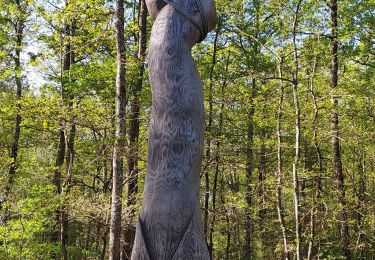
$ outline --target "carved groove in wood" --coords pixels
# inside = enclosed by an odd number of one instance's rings
[[[215,4],[212,0],[146,0],[149,13],[155,21],[151,33],[149,49],[149,67],[150,81],[152,88],[152,111],[149,136],[148,161],[147,173],[143,195],[143,204],[136,230],[136,236],[131,259],[136,260],[163,260],[192,259],[210,260],[210,256],[203,235],[200,218],[199,203],[199,179],[203,146],[204,122],[203,88],[191,54],[192,46],[205,38],[207,33],[215,28],[216,18]]]

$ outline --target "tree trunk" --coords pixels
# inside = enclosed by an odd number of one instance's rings
[[[254,132],[254,115],[255,109],[254,104],[254,100],[256,85],[256,80],[254,77],[252,80],[249,97],[249,104],[248,119],[247,117],[248,123],[247,134],[246,157],[246,195],[245,197],[247,205],[245,220],[245,234],[244,257],[246,259],[251,259],[253,254],[252,249],[252,240],[253,226],[251,214],[252,202],[252,190],[251,186],[253,169],[253,154]]]
[[[137,55],[138,63],[138,70],[139,74],[131,94],[131,108],[129,134],[129,144],[128,167],[127,176],[128,180],[127,195],[127,206],[130,211],[129,218],[125,227],[123,255],[125,259],[131,259],[131,253],[135,236],[135,226],[134,226],[136,198],[138,190],[138,161],[139,147],[138,149],[139,142],[138,138],[139,134],[140,119],[139,121],[140,103],[139,96],[142,89],[144,70],[145,68],[144,63],[146,51],[147,11],[145,0],[139,0],[139,10],[138,23],[139,27],[138,42],[138,51]]]
[[[63,188],[62,179],[62,175],[61,171],[63,166],[66,154],[66,150],[73,147],[68,144],[66,126],[66,120],[63,115],[60,119],[59,141],[55,164],[55,168],[53,180],[53,183],[55,187],[55,191],[60,197],[63,192]],[[71,28],[67,21],[65,24],[63,42],[63,57],[60,75],[61,95],[62,107],[64,107],[65,103],[67,97],[71,97],[66,89],[66,85],[67,81],[64,74],[69,71],[72,63],[72,52],[71,43],[69,37],[71,34]],[[60,205],[55,214],[56,224],[51,240],[56,243],[60,240],[61,255],[64,260],[68,258],[66,246],[68,233],[68,228],[67,217],[65,211],[65,205]],[[70,172],[71,164],[71,158],[67,156],[66,158],[69,159],[69,163],[67,160],[67,166],[66,171]],[[57,255],[53,255],[53,258],[57,259],[59,258]]]
[[[294,63],[295,69],[293,75],[293,97],[295,112],[295,152],[293,164],[293,169],[292,173],[293,177],[293,196],[294,202],[295,224],[296,248],[296,259],[298,260],[302,258],[301,251],[301,236],[300,219],[300,215],[299,208],[300,210],[299,193],[299,181],[298,172],[300,157],[300,141],[301,133],[300,112],[300,108],[298,90],[298,75],[299,71],[298,54],[296,38],[299,17],[299,13],[302,0],[299,0],[296,7],[293,26],[293,35],[294,57]]]
[[[76,133],[76,124],[72,120],[69,136],[67,143],[66,156],[66,179],[64,183],[62,193],[67,194],[69,193],[71,186],[71,179],[74,155],[74,141]],[[67,247],[68,243],[69,216],[66,203],[70,203],[63,198],[63,204],[60,210],[60,234],[62,254],[64,260],[68,259]],[[70,104],[70,109],[72,109],[72,104]]]
[[[224,100],[225,96],[224,95],[226,86],[227,86],[227,77],[229,62],[230,54],[228,54],[228,55],[225,72],[224,71],[225,78],[223,83],[221,87],[221,99],[222,99],[220,108],[219,117],[219,122],[217,136],[215,156],[215,171],[213,183],[212,202],[212,218],[210,227],[209,242],[209,250],[212,256],[213,252],[213,243],[215,227],[216,217],[216,206],[217,190],[217,186],[219,174],[220,153],[221,145],[221,140],[220,140],[222,133],[223,122]]]
[[[318,199],[319,197],[321,186],[320,181],[321,183],[321,177],[323,169],[322,158],[321,151],[318,139],[318,131],[316,123],[319,113],[319,108],[317,102],[316,95],[314,91],[314,79],[316,71],[317,63],[317,59],[315,56],[314,62],[313,69],[310,81],[310,91],[312,96],[314,107],[314,115],[311,126],[312,124],[314,145],[319,169],[317,176],[314,176],[314,186],[312,198],[313,199],[311,212],[310,215],[310,236],[308,250],[307,259],[309,260],[313,259],[314,255],[315,248],[316,226],[316,216],[318,213],[318,206],[315,204],[319,203]]]
[[[199,201],[199,186],[201,159],[203,150],[204,120],[203,92],[201,83],[192,58],[191,49],[195,43],[205,38],[207,32],[213,29],[216,17],[213,1],[186,1],[180,2],[168,1],[150,0],[146,2],[151,17],[155,19],[150,38],[149,58],[150,81],[152,88],[152,111],[150,127],[147,174],[144,188],[142,209],[137,225],[135,241],[132,254],[132,259],[210,259],[208,249],[204,239],[200,218]],[[194,15],[188,11],[196,8],[200,11]]]
[[[223,207],[223,211],[225,212],[226,228],[226,239],[225,254],[225,258],[223,259],[230,260],[230,256],[231,240],[231,226],[229,216],[229,211],[227,207]],[[220,187],[220,193],[221,205],[226,205],[225,198],[224,200],[225,194],[224,190],[225,190],[224,174],[222,174],[221,176]],[[228,64],[229,62],[230,52],[228,55]],[[223,173],[224,173],[224,169],[223,169]],[[223,167],[224,168],[224,164]]]
[[[68,258],[67,246],[68,240],[68,217],[66,208],[64,205],[60,207],[60,238],[61,252],[62,258],[63,260],[67,260]]]
[[[276,132],[277,138],[277,176],[276,199],[276,203],[279,223],[282,236],[283,244],[284,258],[288,260],[290,259],[289,250],[287,240],[285,220],[284,216],[284,212],[282,202],[282,198],[283,178],[284,178],[282,169],[283,165],[282,154],[282,146],[281,127],[282,113],[283,109],[284,93],[284,88],[283,83],[280,79],[279,100],[277,114],[277,128]],[[282,68],[283,64],[283,60],[281,59],[278,65],[279,74],[279,78],[283,78],[283,72]]]
[[[364,226],[365,220],[364,222],[363,216],[367,216],[368,213],[366,209],[366,171],[365,167],[366,155],[365,153],[360,152],[359,156],[358,171],[360,175],[359,177],[358,198],[358,205],[356,206],[357,210],[356,217],[356,223],[358,231],[358,244],[361,244],[366,243],[365,237],[366,239],[366,233],[364,229],[365,225]],[[359,259],[365,259],[365,248],[361,246],[359,254]]]
[[[267,225],[264,225],[263,219],[266,219],[266,207],[267,207],[265,199],[265,192],[266,170],[267,158],[266,151],[267,153],[266,141],[267,135],[266,131],[267,131],[266,126],[262,126],[260,132],[260,144],[261,142],[260,149],[259,157],[258,180],[257,190],[258,200],[258,220],[259,244],[259,249],[263,257],[268,256],[265,254],[267,245],[267,238],[266,234],[267,230]],[[266,100],[266,96],[263,102],[264,106],[262,110],[262,121],[266,123],[267,98]]]
[[[109,252],[109,259],[114,260],[120,259],[121,247],[120,249],[121,227],[122,197],[123,163],[123,160],[125,144],[125,134],[126,126],[125,115],[126,83],[126,74],[125,69],[126,61],[124,27],[124,0],[116,0],[115,21],[116,40],[117,60],[116,91],[116,129],[115,138],[116,138],[113,151],[113,171],[112,186],[111,207]]]
[[[16,86],[16,93],[17,99],[16,107],[17,111],[15,121],[15,126],[14,130],[13,141],[10,154],[11,162],[8,171],[8,180],[5,189],[5,200],[7,200],[10,195],[13,185],[16,172],[19,146],[19,141],[21,130],[21,121],[22,119],[20,114],[21,110],[22,86],[22,69],[21,60],[20,56],[22,51],[22,44],[24,36],[25,10],[23,9],[19,0],[16,0],[17,9],[19,13],[19,16],[15,24],[15,32],[16,36],[15,51],[14,61],[15,65],[14,70],[14,75]],[[4,223],[6,223],[9,216],[8,215],[9,206],[6,206],[5,212]],[[1,208],[1,201],[0,203],[0,210]]]
[[[206,164],[204,169],[205,181],[205,190],[204,211],[204,233],[207,241],[208,240],[209,234],[208,225],[209,227],[209,206],[210,188],[210,184],[209,173],[211,162],[211,151],[212,133],[213,111],[213,89],[214,71],[217,60],[217,44],[220,31],[219,25],[216,30],[213,45],[213,50],[212,59],[209,77],[210,77],[208,92],[208,117],[206,129],[207,134],[206,143],[207,149],[206,147],[205,158]]]
[[[53,179],[54,191],[56,195],[60,196],[62,191],[61,184],[61,168],[64,162],[65,156],[65,148],[66,150],[65,141],[65,136],[64,132],[65,125],[65,121],[61,117],[60,121],[59,142],[58,147],[55,164],[55,167]],[[51,241],[53,244],[57,244],[60,240],[59,233],[60,235],[60,213],[61,207],[59,206],[55,213],[55,220],[54,227],[52,232]],[[58,259],[59,257],[55,254],[53,254],[52,257],[54,259]]]
[[[252,217],[252,195],[253,191],[251,187],[253,171],[254,167],[254,153],[253,149],[254,141],[254,119],[255,107],[254,100],[256,95],[257,89],[257,83],[255,75],[249,75],[251,79],[251,83],[249,87],[249,109],[247,113],[246,153],[246,193],[245,198],[247,205],[247,209],[245,209],[245,236],[244,255],[245,259],[253,259],[253,241],[254,227]],[[258,42],[259,25],[260,11],[260,2],[256,0],[253,4],[254,4],[255,9],[254,30],[253,53],[250,61],[249,57],[247,62],[248,70],[252,72],[257,72],[257,64],[258,60],[257,56],[259,51]],[[248,41],[252,43],[252,39]]]
[[[230,257],[231,253],[230,255],[231,241],[231,235],[230,222],[228,214],[225,215],[226,219],[227,229],[226,234],[227,232],[226,237],[226,246],[225,253],[226,257],[225,258],[226,260],[230,260],[231,259]]]
[[[68,217],[67,205],[69,202],[65,199],[65,195],[68,194],[71,188],[71,182],[73,165],[74,153],[74,144],[76,132],[76,126],[74,121],[74,117],[72,114],[69,119],[70,123],[70,131],[68,132],[65,125],[64,137],[65,139],[64,143],[66,146],[65,150],[66,170],[66,175],[61,191],[62,196],[63,204],[60,209],[60,235],[62,255],[64,260],[68,259],[67,247],[68,243],[69,215]],[[70,37],[73,37],[75,33],[75,21],[72,17],[71,21],[71,25],[66,25],[65,30],[65,40],[67,41],[64,56],[63,73],[70,70],[72,64],[74,64],[74,52],[71,41]],[[65,100],[68,102],[68,110],[73,112],[74,106],[74,95],[70,91],[65,89],[63,94],[63,105]],[[66,75],[62,75],[63,88],[65,88],[65,82],[71,82],[70,72],[68,78]]]
[[[102,240],[103,242],[100,256],[100,260],[105,260],[106,253],[107,247],[107,242],[108,238],[107,240],[109,230],[108,227],[105,227],[105,231],[103,235]]]
[[[331,20],[331,56],[330,87],[332,108],[331,113],[332,146],[333,161],[334,169],[335,169],[340,209],[339,216],[342,253],[346,259],[351,259],[351,253],[349,247],[349,227],[347,221],[347,214],[345,192],[344,178],[340,147],[339,126],[339,116],[337,111],[338,103],[338,99],[334,93],[334,91],[338,83],[338,37],[337,32],[338,28],[337,15],[338,7],[337,0],[331,0],[329,4]]]

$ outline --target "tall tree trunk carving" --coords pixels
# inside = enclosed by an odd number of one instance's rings
[[[204,39],[208,31],[214,28],[216,20],[215,6],[213,0],[146,0],[149,13],[155,21],[151,33],[149,51],[149,59],[150,81],[152,88],[152,116],[150,126],[147,175],[145,183],[142,209],[137,225],[135,241],[131,259],[198,259],[210,259],[208,249],[203,236],[199,207],[199,179],[203,146],[204,124],[203,89],[191,55],[191,49],[195,43]]]

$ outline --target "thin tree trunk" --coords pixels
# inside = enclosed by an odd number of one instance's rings
[[[266,169],[267,158],[266,155],[267,148],[265,143],[267,136],[265,126],[262,126],[260,132],[260,144],[261,142],[260,149],[259,157],[258,180],[257,193],[258,197],[258,216],[259,238],[260,240],[259,247],[263,257],[266,257],[266,239],[267,225],[264,225],[263,219],[266,219],[266,204],[264,192],[265,191]],[[265,98],[264,102],[264,106],[262,110],[262,119],[264,123],[266,120],[267,101]]]
[[[21,132],[21,121],[22,119],[20,114],[21,110],[22,86],[22,69],[21,60],[20,56],[22,51],[22,43],[24,36],[25,10],[23,9],[19,0],[16,0],[17,9],[19,13],[19,16],[15,24],[15,31],[16,37],[15,52],[14,61],[15,65],[14,70],[14,75],[16,86],[16,90],[17,102],[16,107],[17,111],[15,121],[15,126],[14,130],[13,141],[10,154],[11,162],[8,171],[8,180],[5,189],[5,199],[7,200],[10,195],[13,186],[14,180],[16,174],[17,162],[19,146],[19,140]],[[9,207],[7,206],[5,210],[5,215],[4,222],[7,222],[8,214]],[[1,209],[1,202],[0,207]]]
[[[103,242],[100,256],[100,260],[105,260],[107,248],[107,242],[108,238],[107,240],[109,230],[107,226],[105,226],[105,231],[103,235],[102,240]]]
[[[58,149],[56,157],[54,174],[53,183],[55,187],[55,192],[61,197],[63,190],[62,177],[61,171],[63,166],[66,154],[66,150],[68,149],[68,143],[66,129],[66,121],[63,115],[60,119],[60,123],[59,140]],[[67,96],[69,96],[66,88],[66,84],[65,73],[70,70],[72,58],[71,55],[71,45],[69,37],[71,32],[70,26],[66,21],[65,24],[63,42],[63,56],[61,70],[60,75],[61,91],[61,95],[62,107],[64,107]],[[62,259],[66,260],[68,258],[67,253],[66,247],[67,239],[67,217],[65,214],[65,205],[60,205],[56,213],[55,217],[57,226],[52,236],[52,242],[56,242],[60,241],[61,255]],[[66,170],[69,171],[70,165],[67,161],[67,166]],[[53,255],[53,258],[57,259],[59,258],[57,255]]]
[[[256,95],[257,89],[257,83],[255,75],[250,75],[251,79],[251,82],[249,90],[249,108],[247,116],[246,156],[246,192],[245,199],[247,204],[247,208],[245,211],[245,234],[244,257],[246,259],[252,259],[253,255],[253,238],[254,228],[252,216],[252,195],[253,191],[251,187],[253,175],[254,163],[254,153],[253,149],[254,141],[254,119],[255,107],[254,100]],[[257,39],[258,39],[259,28],[260,14],[260,1],[254,1],[255,10],[254,31],[254,38],[257,40],[253,42],[254,53],[251,57],[252,61],[248,60],[248,67],[249,71],[257,72],[257,56],[259,51]],[[251,42],[253,40],[248,40]],[[243,49],[245,49],[243,45]]]
[[[213,182],[212,201],[212,217],[210,225],[209,241],[209,245],[208,248],[211,255],[212,257],[213,253],[213,240],[215,227],[216,217],[216,200],[217,190],[217,186],[219,171],[219,154],[215,155],[215,172]],[[220,145],[220,142],[218,142],[216,148],[217,149],[219,149]],[[221,121],[222,123],[222,118]]]
[[[111,207],[110,230],[109,253],[109,259],[114,260],[120,259],[121,247],[120,249],[121,227],[122,197],[123,163],[124,149],[126,144],[125,140],[126,120],[125,122],[126,77],[125,69],[126,61],[124,29],[124,0],[116,0],[115,20],[116,39],[117,61],[116,90],[116,132],[115,136],[116,138],[113,153],[113,169],[112,188]]]
[[[252,249],[252,239],[253,227],[251,214],[252,202],[252,190],[251,186],[253,169],[253,160],[254,126],[254,115],[255,109],[254,104],[254,100],[256,85],[256,81],[254,77],[252,80],[249,98],[249,103],[248,122],[247,137],[246,160],[246,195],[245,197],[248,209],[246,210],[245,223],[245,234],[244,257],[246,259],[251,259],[253,254]]]
[[[358,198],[357,213],[356,213],[358,233],[358,239],[357,243],[362,244],[366,242],[364,241],[366,232],[362,229],[364,229],[364,224],[365,222],[362,217],[367,215],[368,213],[366,209],[366,190],[365,173],[366,175],[365,164],[366,157],[365,153],[360,152],[359,158],[358,171],[360,175],[359,177]],[[365,259],[365,248],[361,246],[359,254],[359,259]]]
[[[62,258],[63,260],[67,260],[68,258],[67,248],[68,238],[68,217],[66,211],[67,213],[65,206],[61,206],[63,207],[60,207],[60,236],[61,252]]]
[[[250,90],[249,99],[248,126],[247,131],[247,137],[246,160],[246,194],[245,198],[246,200],[248,209],[246,210],[245,221],[245,242],[244,255],[245,259],[251,259],[253,255],[253,244],[252,246],[254,228],[252,216],[253,196],[252,198],[253,191],[251,187],[252,185],[252,177],[254,166],[254,153],[253,149],[254,141],[254,120],[255,106],[254,101],[256,90],[256,79],[252,77]]]
[[[276,203],[279,223],[283,241],[283,246],[284,256],[286,260],[290,260],[288,244],[287,240],[285,220],[284,216],[284,212],[282,204],[282,199],[283,177],[283,173],[282,166],[283,168],[282,149],[281,124],[284,96],[284,89],[283,82],[280,80],[279,99],[277,117],[277,134],[276,132],[277,138],[277,176],[276,199]],[[278,67],[279,73],[279,77],[282,78],[283,76],[282,69],[283,61],[282,58],[279,62]]]
[[[221,147],[221,143],[220,138],[221,138],[223,122],[224,100],[225,96],[224,95],[225,89],[227,85],[227,77],[229,62],[230,54],[228,54],[227,63],[226,61],[225,77],[224,81],[221,87],[221,99],[222,99],[220,108],[219,117],[219,123],[218,127],[216,147],[215,158],[215,171],[213,183],[212,202],[212,219],[210,227],[209,242],[209,250],[212,256],[213,252],[213,240],[215,228],[216,216],[216,206],[217,188],[217,184],[219,176],[220,151]]]
[[[314,145],[316,153],[319,170],[317,175],[314,179],[314,188],[312,198],[313,199],[312,203],[312,207],[310,215],[310,236],[308,250],[307,259],[309,260],[313,259],[313,255],[315,250],[316,224],[316,216],[318,213],[318,209],[317,205],[320,192],[320,186],[321,176],[323,169],[322,158],[321,151],[318,139],[318,135],[316,123],[319,114],[319,110],[317,102],[316,95],[314,91],[314,78],[316,71],[317,62],[317,58],[315,56],[314,62],[313,69],[310,81],[310,91],[312,96],[314,107],[314,116],[311,125],[312,124]]]
[[[224,188],[225,190],[224,174],[222,174],[220,184],[220,192],[221,206],[222,204],[224,209],[223,209],[225,213],[226,227],[226,239],[225,256],[225,260],[229,260],[230,258],[231,238],[231,227],[229,217],[229,213],[230,215],[228,208],[224,206],[226,205],[224,197],[225,197]],[[228,61],[229,59],[229,53],[228,55]],[[224,168],[223,171],[224,173]]]
[[[265,142],[266,136],[265,129],[262,129],[260,135],[261,139],[260,156],[259,154],[260,159],[259,164],[260,162],[258,179],[259,183],[258,191],[259,203],[259,220],[262,221],[265,217],[266,210],[265,209],[266,205],[265,204],[265,200],[264,193],[265,189],[266,173],[266,162],[267,158],[266,151],[266,146]],[[262,232],[266,231],[265,230],[266,226],[264,224]],[[263,120],[266,120],[265,116],[264,118],[263,116]]]
[[[231,240],[231,235],[230,222],[228,214],[226,214],[226,225],[227,223],[226,245],[225,253],[226,257],[225,258],[226,260],[230,260],[231,259],[230,256]]]
[[[301,236],[300,219],[300,215],[299,208],[300,210],[299,193],[299,183],[298,172],[300,157],[300,139],[301,135],[300,112],[300,108],[298,92],[298,75],[299,71],[298,54],[296,38],[299,17],[299,13],[302,0],[299,0],[296,7],[294,20],[293,27],[293,35],[294,57],[294,63],[295,69],[293,75],[293,97],[295,112],[295,152],[293,164],[293,169],[292,173],[293,177],[293,196],[294,202],[295,224],[296,248],[296,259],[298,260],[302,258],[301,251],[301,243],[302,245]]]
[[[144,63],[146,51],[147,11],[145,0],[139,0],[139,8],[138,23],[139,27],[138,42],[138,51],[137,55],[138,63],[138,70],[139,74],[135,85],[131,95],[131,111],[130,116],[129,139],[129,149],[127,179],[128,177],[127,198],[127,206],[130,211],[129,219],[125,227],[123,257],[125,259],[130,259],[134,240],[135,238],[135,224],[134,226],[136,198],[138,190],[138,161],[139,147],[138,149],[139,142],[138,138],[139,136],[139,132],[140,120],[139,122],[140,103],[139,96],[142,89],[144,70],[145,68]]]
[[[63,204],[60,210],[60,233],[61,245],[63,260],[67,260],[68,258],[67,247],[68,241],[69,217],[67,207],[68,202],[65,198],[64,195],[68,194],[70,190],[71,186],[72,172],[73,168],[74,152],[74,144],[76,133],[76,126],[73,114],[70,117],[70,131],[68,132],[65,127],[65,134],[66,156],[66,178],[62,186]],[[70,37],[73,37],[75,33],[75,21],[72,17],[71,22],[71,26],[66,26],[66,37],[68,42],[67,45],[64,59],[64,71],[69,71],[73,63],[74,65],[74,52]],[[71,111],[74,109],[74,95],[69,91],[65,90],[66,94],[63,98],[68,102],[68,110]],[[70,74],[69,72],[69,76],[63,74],[63,81],[71,82]],[[66,80],[65,77],[69,77]]]
[[[333,161],[336,177],[340,208],[339,216],[340,224],[340,230],[342,253],[346,259],[351,259],[351,253],[349,247],[350,242],[349,239],[349,227],[347,221],[347,213],[345,193],[344,177],[341,156],[339,130],[339,116],[337,111],[338,103],[338,98],[335,96],[334,91],[338,84],[338,36],[337,32],[338,28],[337,16],[338,6],[337,0],[331,0],[329,4],[331,20],[331,58],[330,87],[332,108],[331,113],[332,146]]]
[[[218,25],[215,32],[215,36],[213,44],[213,51],[212,60],[209,77],[210,77],[208,92],[208,119],[206,129],[207,134],[206,143],[207,149],[206,147],[205,157],[206,165],[204,169],[205,179],[205,189],[204,212],[204,218],[203,222],[204,228],[204,233],[207,241],[209,236],[208,232],[209,216],[209,205],[210,189],[209,170],[211,162],[211,151],[212,133],[213,111],[213,87],[214,71],[217,59],[217,45],[218,39],[220,32],[220,26]]]
[[[61,117],[60,121],[59,142],[58,147],[55,164],[55,167],[53,179],[54,190],[57,195],[60,196],[62,191],[61,184],[61,168],[64,163],[65,157],[65,148],[66,150],[65,141],[65,136],[64,131],[65,125],[65,121]],[[52,233],[51,240],[52,244],[57,244],[60,240],[60,214],[61,206],[59,206],[55,213],[55,221]],[[58,255],[54,254],[52,256],[53,259],[59,259]]]
[[[72,121],[68,140],[67,144],[66,155],[66,180],[63,186],[64,188],[62,192],[65,194],[69,193],[71,186],[72,171],[73,167],[74,151],[74,141],[76,133],[76,124]],[[67,260],[68,258],[67,248],[68,242],[69,217],[67,206],[68,201],[63,198],[63,204],[60,210],[60,233],[61,245],[63,260]]]
[[[102,153],[103,158],[102,162],[103,166],[103,184],[102,193],[105,194],[108,192],[109,187],[112,177],[112,167],[110,167],[110,173],[108,176],[108,168],[107,149],[106,145],[104,145],[103,148],[103,155]],[[105,129],[104,132],[104,138],[107,139],[107,129]],[[112,164],[109,165],[112,166]]]

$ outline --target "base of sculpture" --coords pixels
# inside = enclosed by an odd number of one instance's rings
[[[206,243],[203,238],[197,222],[193,216],[190,222],[179,245],[173,255],[172,260],[209,260],[210,258],[209,252]],[[140,219],[138,219],[137,226],[137,231],[133,250],[132,254],[131,259],[136,260],[159,260],[157,259],[151,259],[144,238],[142,228],[142,224]]]

